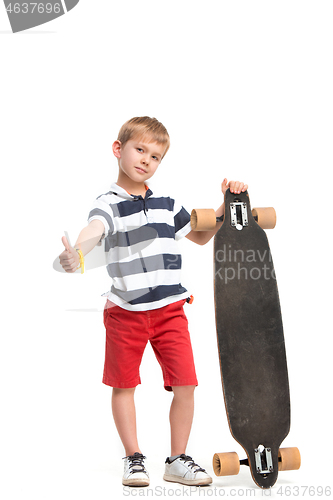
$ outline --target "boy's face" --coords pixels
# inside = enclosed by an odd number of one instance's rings
[[[155,142],[146,142],[140,139],[133,139],[126,142],[123,147],[119,141],[116,141],[113,145],[113,151],[118,160],[119,166],[121,171],[134,182],[143,183],[154,175],[165,151],[166,146]]]

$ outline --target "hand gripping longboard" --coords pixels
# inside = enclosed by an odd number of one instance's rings
[[[225,214],[223,223],[214,237],[214,292],[217,339],[223,392],[229,426],[232,436],[246,451],[246,459],[239,460],[237,453],[216,453],[213,458],[213,466],[216,476],[238,474],[241,465],[249,466],[253,480],[260,488],[269,488],[276,482],[279,471],[300,468],[300,454],[297,448],[280,448],[281,444],[290,431],[290,403],[287,364],[281,312],[274,267],[266,234],[262,227],[271,228],[275,226],[276,218],[274,209],[251,209],[248,193],[232,194],[228,189],[225,195]],[[217,220],[214,211],[194,210],[191,217],[192,228],[196,230],[212,230],[221,219]]]

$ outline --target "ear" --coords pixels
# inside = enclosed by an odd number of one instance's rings
[[[113,143],[112,148],[112,150],[114,155],[116,158],[120,158],[121,156],[121,142],[118,140],[117,140]]]

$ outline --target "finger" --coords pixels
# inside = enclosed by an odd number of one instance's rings
[[[68,273],[73,273],[77,270],[76,269],[68,268],[64,270]]]
[[[65,264],[61,266],[63,267],[63,269],[67,272],[75,272],[77,268],[78,267],[74,264],[70,265]]]
[[[73,256],[71,254],[70,255],[66,249],[59,257],[60,261],[60,262],[67,263],[67,264],[70,263],[70,264],[75,260]]]
[[[234,189],[236,194],[240,194],[241,190],[241,185],[243,184],[238,181],[237,182],[236,180]]]
[[[243,192],[247,191],[248,187],[247,183],[246,185],[245,183],[242,190]]]
[[[64,235],[62,238],[62,242],[64,245],[67,251],[70,252],[70,246],[66,237]]]
[[[243,189],[244,183],[239,181],[231,181],[232,183],[232,188],[230,188],[230,191],[236,193],[234,194],[239,194],[241,193]]]
[[[68,256],[68,254],[66,250],[62,252],[59,256],[59,258],[60,262],[64,261],[64,258],[65,260]]]

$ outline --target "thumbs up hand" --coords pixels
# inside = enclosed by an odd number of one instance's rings
[[[72,247],[70,245],[66,237],[62,237],[62,242],[65,248],[65,250],[61,253],[59,257],[61,265],[66,272],[72,273],[76,271],[80,263],[79,255],[78,254],[76,250]]]

